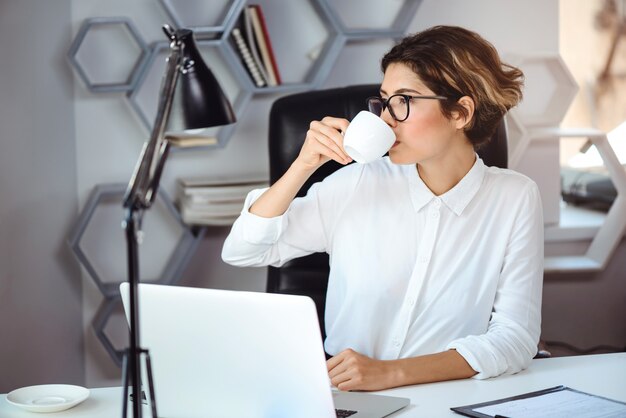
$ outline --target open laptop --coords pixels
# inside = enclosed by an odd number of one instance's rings
[[[386,416],[408,405],[409,399],[369,394],[332,391],[327,369],[314,302],[308,297],[276,294],[219,290],[147,284],[139,284],[139,317],[141,346],[150,352],[154,377],[156,401],[160,418],[185,417],[191,418],[226,417],[248,418],[259,417],[278,418],[283,417],[316,418],[337,417],[336,409],[357,412],[349,416],[356,418],[378,418]],[[129,284],[124,282],[120,287],[125,312],[129,315]]]

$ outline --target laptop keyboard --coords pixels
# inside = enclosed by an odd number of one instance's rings
[[[357,413],[357,411],[340,409],[335,409],[337,417],[338,418],[344,418],[348,417]]]

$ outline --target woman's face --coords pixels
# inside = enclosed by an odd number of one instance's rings
[[[459,134],[455,120],[446,118],[441,111],[439,100],[433,99],[411,99],[408,119],[402,122],[398,122],[392,117],[387,108],[380,117],[395,131],[397,141],[389,151],[390,160],[396,164],[416,164],[444,157],[458,139],[456,138]],[[429,89],[409,67],[401,63],[392,63],[386,69],[380,91],[382,99],[386,99],[395,94],[400,93],[410,95],[435,96],[434,92]]]

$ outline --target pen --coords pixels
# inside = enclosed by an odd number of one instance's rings
[[[508,417],[501,415],[497,414],[493,417],[496,418],[508,418]]]

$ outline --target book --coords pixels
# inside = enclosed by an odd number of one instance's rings
[[[243,33],[249,47],[252,57],[257,65],[262,76],[266,84],[268,83],[268,75],[264,65],[258,48],[256,39],[252,25],[252,19],[250,7],[246,6],[244,9],[242,23],[243,23],[242,28]]]
[[[267,185],[268,181],[262,174],[250,174],[248,175],[231,176],[197,177],[193,177],[179,178],[178,181],[179,186],[185,188],[210,188],[217,187],[240,186],[245,186],[249,185],[253,186],[266,187],[261,185]]]
[[[189,207],[200,208],[217,204],[223,205],[236,204],[243,204],[248,193],[247,189],[242,189],[241,191],[237,191],[228,195],[221,192],[218,194],[187,192],[183,191],[178,194],[177,201],[181,204]]]
[[[210,146],[217,145],[218,141],[216,137],[212,136],[196,136],[174,135],[169,134],[164,137],[172,146],[180,148],[193,147],[206,146]]]
[[[264,66],[268,76],[268,86],[275,86],[279,84],[279,77],[276,72],[273,62],[273,52],[267,31],[262,22],[259,11],[262,9],[257,5],[250,5],[249,8],[252,26],[254,33]]]
[[[224,226],[233,224],[240,214],[245,202],[245,198],[251,190],[261,188],[268,187],[268,180],[259,174],[245,174],[245,175],[222,177],[194,177],[177,179],[177,196],[176,203],[180,210],[183,222],[194,225],[203,225]]]
[[[275,77],[278,84],[282,84],[282,80],[280,74],[275,56],[272,45],[270,39],[269,33],[264,14],[260,5],[256,4],[257,5],[253,5],[259,19],[268,50],[269,55],[272,68]]]
[[[266,83],[248,47],[239,28],[235,27],[232,31],[232,35],[234,39],[240,54],[240,57],[244,63],[254,82],[257,87],[262,87],[266,85]]]
[[[247,195],[251,190],[263,187],[261,186],[228,186],[230,187],[208,188],[184,189],[179,195],[179,200],[186,200],[196,202],[202,202],[206,203],[211,202],[227,202],[235,200],[244,200]]]
[[[251,190],[268,187],[268,183],[266,179],[261,180],[257,178],[253,179],[239,178],[241,179],[215,179],[190,178],[186,179],[179,179],[177,187],[177,200],[180,206],[195,207],[204,207],[215,204],[232,205],[237,205],[241,208],[247,195]]]
[[[183,211],[181,216],[184,223],[192,225],[204,225],[221,226],[225,226],[232,225],[239,216],[195,216],[185,215]]]
[[[193,217],[195,218],[216,217],[235,217],[239,215],[244,205],[244,200],[234,203],[212,203],[199,206],[198,205],[188,206],[184,204],[179,208],[184,216],[189,218]]]

